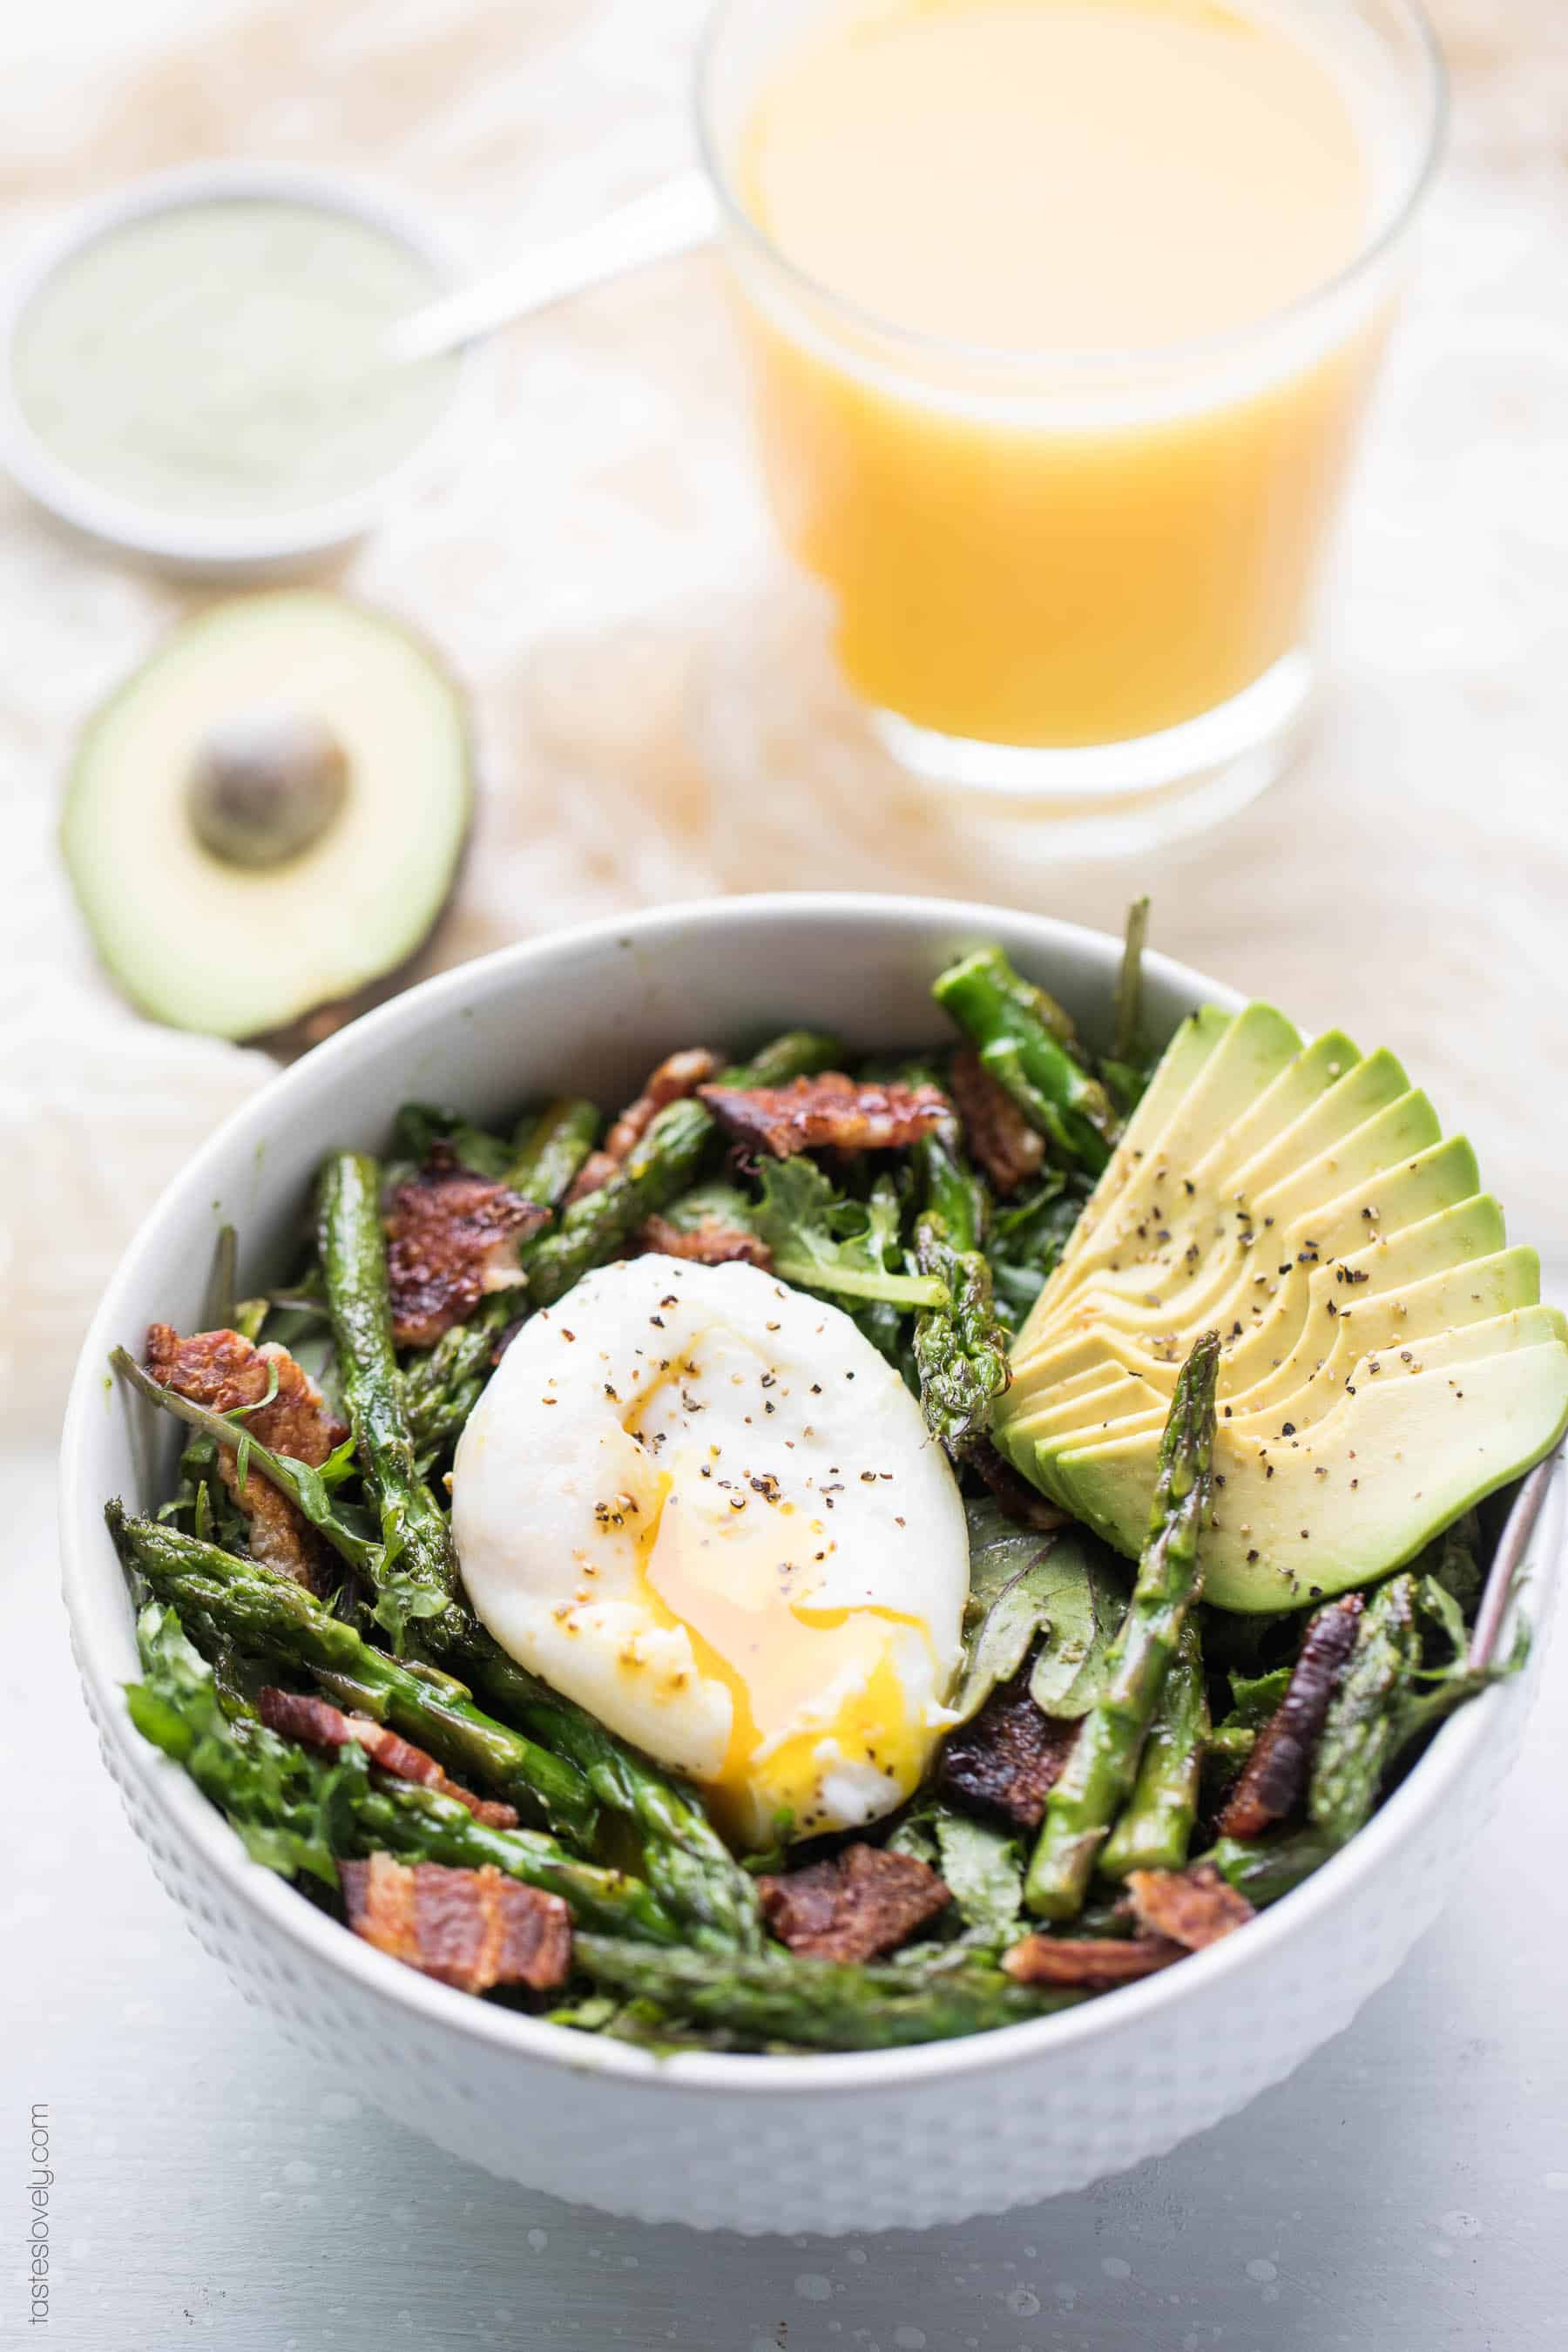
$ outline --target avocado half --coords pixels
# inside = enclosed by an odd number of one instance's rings
[[[97,712],[83,731],[68,781],[62,831],[65,864],[101,959],[123,992],[147,1013],[171,1025],[241,1040],[277,1034],[319,1008],[350,1001],[391,976],[426,941],[451,891],[472,815],[472,771],[466,700],[437,656],[399,623],[324,592],[300,588],[227,600],[180,626]]]
[[[1202,1330],[1221,1331],[1215,1512],[1204,1546],[1205,1597],[1242,1612],[1289,1609],[1389,1572],[1457,1516],[1552,1450],[1568,1428],[1568,1322],[1541,1303],[1536,1254],[1507,1245],[1501,1209],[1483,1190],[1468,1143],[1442,1136],[1431,1105],[1388,1053],[1364,1055],[1337,1031],[1307,1045],[1274,1008],[1255,1003],[1233,1017],[1206,1008],[1179,1029],[1013,1349],[1013,1383],[997,1408],[995,1443],[1025,1476],[1132,1558],[1146,1534],[1161,1437],[1179,1367]]]

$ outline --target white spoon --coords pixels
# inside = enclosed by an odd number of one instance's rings
[[[408,314],[389,331],[384,349],[398,363],[423,360],[455,350],[504,324],[640,267],[694,249],[712,238],[718,226],[718,208],[710,182],[695,169],[678,175],[585,228],[541,244],[509,265]]]

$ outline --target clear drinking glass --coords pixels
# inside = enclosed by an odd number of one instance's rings
[[[1122,848],[1235,805],[1271,781],[1312,685],[1312,597],[1397,291],[1408,235],[1441,145],[1446,85],[1434,37],[1416,0],[1258,0],[1275,20],[1335,41],[1344,86],[1376,119],[1372,219],[1358,254],[1329,282],[1243,331],[1133,352],[1013,352],[942,341],[851,305],[792,265],[747,209],[740,144],[772,69],[840,0],[724,0],[711,20],[699,66],[697,100],[702,156],[718,197],[752,371],[762,468],[784,546],[828,593],[835,658],[879,754],[932,782],[1110,830]]]

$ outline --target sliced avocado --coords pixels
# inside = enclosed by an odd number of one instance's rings
[[[1283,1224],[1271,1207],[1259,1213],[1260,1241],[1237,1267],[1230,1285],[1201,1297],[1184,1294],[1170,1301],[1162,1332],[1164,1358],[1181,1357],[1181,1309],[1188,1329],[1199,1316],[1216,1324],[1226,1338],[1226,1380],[1242,1389],[1296,1344],[1307,1316],[1310,1280],[1319,1267],[1349,1257],[1366,1246],[1369,1235],[1391,1239],[1447,1210],[1479,1198],[1479,1173],[1472,1150],[1462,1138],[1430,1144],[1392,1168],[1377,1163],[1346,1192],[1325,1204],[1319,1202]],[[1436,1124],[1424,1096],[1405,1097],[1398,1121],[1379,1118],[1365,1159],[1380,1163],[1385,1148],[1405,1137],[1417,1138]],[[1346,1172],[1347,1152],[1340,1150],[1302,1175],[1299,1194],[1304,1200],[1319,1183],[1335,1182]],[[1476,1243],[1478,1252],[1502,1247],[1505,1236],[1499,1218]],[[1358,1139],[1352,1139],[1347,1164],[1358,1166],[1363,1157]]]
[[[1142,1418],[1155,1416],[1163,1423],[1170,1405],[1170,1392],[1135,1373],[1124,1373],[1092,1390],[1065,1399],[1059,1391],[1051,1391],[1046,1400],[1009,1423],[1009,1441],[1015,1447],[1052,1449],[1082,1441],[1088,1431],[1111,1435],[1125,1423],[1142,1424]]]
[[[1279,1609],[1388,1571],[1464,1507],[1529,1467],[1568,1423],[1568,1337],[1561,1317],[1537,1306],[1540,1271],[1532,1252],[1508,1249],[1501,1212],[1479,1189],[1474,1156],[1461,1138],[1442,1141],[1432,1107],[1390,1055],[1373,1054],[1347,1064],[1348,1039],[1287,1052],[1289,1028],[1266,1006],[1238,1016],[1192,1065],[1181,1099],[1165,1086],[1157,1139],[1120,1146],[1075,1234],[1072,1276],[1045,1295],[1013,1351],[1013,1383],[995,1411],[995,1443],[1026,1477],[1134,1557],[1146,1529],[1158,1445],[1177,1370],[1201,1329],[1218,1327],[1226,1341],[1218,1381],[1225,1501],[1205,1547],[1210,1599],[1237,1610]],[[1457,1443],[1444,1406],[1449,1399],[1468,1406]],[[1403,1402],[1388,1403],[1396,1370]]]
[[[1321,1268],[1352,1257],[1366,1246],[1368,1235],[1390,1239],[1479,1195],[1479,1175],[1474,1153],[1465,1138],[1450,1138],[1428,1147],[1391,1171],[1384,1170],[1285,1228],[1279,1250],[1264,1266],[1269,1288],[1246,1303],[1247,1333],[1226,1342],[1226,1377],[1240,1391],[1271,1369],[1298,1340],[1307,1316],[1311,1285]],[[1222,1299],[1215,1318],[1228,1335],[1236,1317]],[[1269,1238],[1282,1232],[1277,1223]]]
[[[1321,1270],[1314,1281],[1313,1313],[1296,1348],[1266,1379],[1248,1389],[1237,1388],[1226,1365],[1220,1393],[1220,1415],[1239,1430],[1263,1431],[1287,1420],[1294,1429],[1305,1428],[1331,1411],[1362,1359],[1385,1349],[1394,1360],[1406,1364],[1427,1354],[1426,1345],[1462,1328],[1533,1307],[1539,1298],[1539,1259],[1533,1250],[1517,1249],[1460,1260],[1419,1280],[1384,1267],[1384,1290],[1340,1287],[1347,1270],[1373,1283],[1379,1276],[1356,1262]],[[1129,1436],[1146,1427],[1163,1427],[1174,1374],[1165,1382],[1128,1375],[1070,1401],[1053,1391],[1050,1404],[1019,1419],[1018,1433],[1037,1445],[1053,1449],[1077,1444],[1090,1427],[1103,1436]],[[1436,1234],[1420,1256],[1411,1252],[1411,1264],[1442,1253]],[[1465,1235],[1456,1232],[1447,1245],[1461,1247]],[[1337,1303],[1349,1296],[1357,1301],[1353,1309]]]
[[[1258,1435],[1279,1444],[1320,1421],[1370,1369],[1421,1372],[1511,1345],[1543,1343],[1554,1334],[1557,1310],[1536,1305],[1509,1305],[1539,1268],[1509,1263],[1516,1254],[1510,1254],[1434,1278],[1433,1292],[1441,1285],[1473,1285],[1472,1321],[1447,1325],[1438,1320],[1435,1300],[1419,1309],[1426,1326],[1417,1344],[1385,1345],[1368,1333],[1362,1352],[1338,1368],[1336,1385],[1325,1392],[1310,1374],[1298,1390],[1252,1412],[1220,1406],[1220,1421],[1232,1436]],[[1047,1403],[1010,1423],[1005,1435],[1008,1458],[1031,1467],[1052,1490],[1070,1486],[1073,1465],[1089,1447],[1163,1430],[1170,1397],[1142,1383],[1145,1410],[1128,1412],[1110,1388],[1076,1405]],[[1413,1286],[1404,1297],[1416,1300],[1419,1286]],[[1116,1384],[1135,1391],[1137,1382]]]
[[[1258,1196],[1261,1213],[1282,1225],[1304,1218],[1358,1187],[1388,1174],[1442,1139],[1440,1124],[1426,1094],[1415,1089],[1399,1097],[1314,1160],[1296,1169]],[[1376,1222],[1382,1202],[1373,1202],[1371,1222]],[[1323,1238],[1314,1232],[1310,1238],[1321,1247]]]
[[[1178,1251],[1174,1241],[1161,1256],[1177,1263],[1147,1267],[1134,1291],[1097,1282],[1095,1313],[1112,1312],[1126,1327],[1163,1334],[1213,1322],[1232,1338],[1235,1325],[1258,1322],[1288,1279],[1289,1265],[1318,1263],[1326,1253],[1322,1225],[1333,1205],[1380,1217],[1383,1193],[1397,1170],[1440,1139],[1436,1117],[1424,1094],[1408,1092],[1267,1191],[1249,1200],[1233,1170],[1205,1181],[1217,1192],[1234,1178],[1230,1201]],[[1319,1139],[1310,1128],[1303,1131],[1303,1148]]]
[[[1353,1381],[1331,1413],[1298,1437],[1271,1439],[1237,1432],[1222,1420],[1216,1432],[1214,1467],[1224,1481],[1221,1509],[1203,1539],[1205,1596],[1221,1608],[1246,1612],[1284,1610],[1379,1577],[1408,1559],[1457,1516],[1512,1479],[1561,1442],[1568,1424],[1568,1325],[1555,1309],[1500,1318],[1525,1341],[1468,1361],[1435,1360],[1497,1326],[1453,1334],[1447,1349],[1426,1348],[1422,1373],[1384,1374]],[[1155,1429],[1054,1455],[1047,1491],[1125,1553],[1135,1553],[1145,1531],[1161,1438]]]
[[[1392,1235],[1479,1192],[1479,1175],[1473,1151],[1464,1138],[1450,1138],[1429,1146],[1391,1171],[1384,1170],[1285,1226],[1266,1211],[1257,1228],[1263,1237],[1249,1253],[1227,1253],[1214,1290],[1205,1286],[1200,1305],[1226,1337],[1226,1377],[1244,1386],[1293,1347],[1306,1314],[1309,1279],[1318,1265],[1363,1248],[1370,1234]],[[1094,1335],[1113,1330],[1125,1343],[1111,1351],[1126,1369],[1153,1377],[1168,1390],[1183,1353],[1182,1325],[1166,1311],[1152,1317],[1124,1297],[1098,1294],[1092,1287],[1071,1300],[1031,1349],[1015,1344],[1013,1370],[1047,1387],[1101,1360]],[[1245,1339],[1231,1336],[1237,1318],[1247,1327]],[[1168,1379],[1160,1380],[1159,1366],[1171,1367]]]
[[[1166,1244],[1179,1213],[1189,1222],[1200,1217],[1216,1231],[1226,1211],[1187,1171],[1199,1167],[1254,1100],[1301,1051],[1300,1034],[1272,1007],[1253,1003],[1229,1022],[1157,1133],[1125,1132],[1072,1237],[1070,1249],[1049,1279],[1019,1338],[1026,1350],[1085,1286],[1118,1287],[1113,1277],[1126,1265],[1138,1265]]]
[[[100,709],[83,732],[68,783],[62,835],[66,866],[101,958],[122,990],[149,1014],[172,1025],[237,1038],[262,1035],[385,981],[421,946],[448,898],[471,816],[472,788],[466,702],[436,656],[396,622],[317,590],[291,590],[230,599],[186,622]]]
[[[1103,1419],[1129,1409],[1118,1401],[1132,1383],[1140,1386],[1148,1406],[1168,1407],[1170,1391],[1148,1381],[1115,1360],[1113,1349],[1103,1363],[1038,1391],[1036,1399],[1009,1419],[1009,1432],[1015,1441],[1028,1444],[1057,1430],[1075,1430],[1098,1424]]]
[[[1232,1026],[1235,1016],[1204,1006],[1181,1023],[1122,1133],[1121,1140],[1019,1336],[1025,1337],[1037,1318],[1045,1317],[1055,1287],[1071,1281],[1071,1261],[1140,1163],[1141,1159]]]
[[[1347,1073],[1363,1061],[1359,1049],[1342,1032],[1328,1032],[1302,1048],[1234,1125],[1225,1141],[1232,1156],[1244,1161],[1264,1149],[1275,1135],[1287,1130]]]
[[[1312,1311],[1292,1353],[1256,1384],[1232,1389],[1226,1398],[1232,1419],[1305,1402],[1309,1394],[1321,1394],[1325,1383],[1342,1384],[1361,1357],[1385,1349],[1394,1352],[1492,1318],[1535,1306],[1541,1297],[1539,1254],[1530,1248],[1517,1247],[1479,1255],[1416,1278],[1367,1263],[1372,1254],[1319,1272],[1313,1282]],[[1353,1290],[1339,1286],[1342,1271],[1349,1282],[1363,1275],[1366,1286]]]
[[[1221,1425],[1227,1438],[1258,1440],[1264,1463],[1272,1462],[1278,1477],[1288,1456],[1303,1451],[1327,1416],[1380,1378],[1395,1381],[1455,1370],[1496,1355],[1547,1344],[1568,1328],[1560,1310],[1537,1303],[1486,1317],[1473,1324],[1436,1331],[1409,1350],[1373,1347],[1342,1371],[1331,1394],[1314,1398],[1310,1386],[1251,1415],[1221,1415]],[[1053,1447],[1062,1481],[1071,1489],[1085,1462],[1110,1449],[1163,1431],[1163,1414],[1144,1423],[1123,1422],[1106,1430],[1097,1423]]]
[[[1117,1315],[1109,1302],[1087,1300],[1076,1319],[1073,1339],[1014,1369],[1014,1384],[1045,1396],[1058,1393],[1059,1371],[1069,1365],[1074,1372],[1112,1360],[1169,1396],[1197,1322],[1219,1328],[1224,1344],[1219,1385],[1221,1404],[1235,1402],[1294,1359],[1310,1336],[1316,1314],[1320,1360],[1332,1340],[1335,1316],[1369,1294],[1394,1288],[1503,1250],[1507,1236],[1501,1210],[1491,1195],[1478,1195],[1388,1234],[1363,1222],[1356,1232],[1362,1247],[1343,1257],[1325,1258],[1315,1244],[1299,1247],[1299,1228],[1287,1229],[1288,1261],[1252,1278],[1259,1286],[1250,1298],[1243,1284],[1218,1303],[1204,1299],[1184,1324],[1173,1320],[1156,1331],[1135,1328]],[[1291,1294],[1288,1307],[1279,1304],[1287,1285]]]
[[[1249,1199],[1261,1196],[1281,1181],[1331,1152],[1339,1142],[1356,1134],[1372,1118],[1411,1091],[1409,1078],[1394,1056],[1380,1049],[1355,1063],[1289,1127],[1274,1134],[1259,1150],[1244,1152],[1228,1138],[1226,1155],[1238,1186]]]
[[[1282,1130],[1246,1158],[1228,1131],[1172,1193],[1167,1186],[1131,1241],[1119,1251],[1120,1267],[1095,1276],[1095,1286],[1125,1298],[1142,1318],[1184,1320],[1201,1310],[1197,1302],[1228,1286],[1226,1269],[1253,1280],[1259,1262],[1249,1255],[1300,1202],[1316,1205],[1354,1180],[1348,1171],[1368,1161],[1380,1169],[1439,1133],[1428,1105],[1411,1097],[1405,1074],[1391,1055],[1375,1054],[1355,1064]],[[1409,1118],[1396,1121],[1388,1116],[1402,1100],[1411,1105]]]

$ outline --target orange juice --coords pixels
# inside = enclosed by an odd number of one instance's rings
[[[1310,9],[1200,0],[848,0],[812,10],[760,75],[733,145],[732,186],[771,265],[743,270],[768,484],[787,542],[835,594],[841,664],[866,701],[940,734],[994,744],[1068,747],[1125,743],[1228,703],[1295,648],[1380,335],[1381,302],[1319,319],[1315,301],[1362,254],[1376,224],[1378,194],[1365,107],[1333,50],[1312,38]]]

